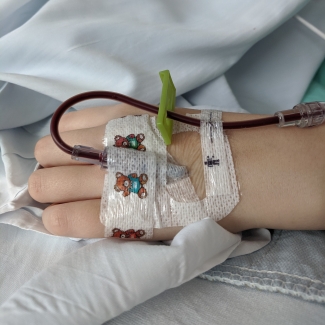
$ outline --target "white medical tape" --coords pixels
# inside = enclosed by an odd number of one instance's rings
[[[200,128],[203,155],[207,163],[203,165],[207,190],[207,196],[204,200],[199,199],[190,180],[186,167],[177,165],[174,159],[168,154],[163,140],[155,124],[155,118],[147,115],[135,116],[129,116],[111,121],[107,124],[104,141],[108,155],[108,172],[105,178],[101,207],[100,219],[106,229],[106,236],[133,238],[151,238],[154,228],[184,226],[202,219],[206,217],[210,217],[217,221],[228,215],[239,201],[238,187],[228,139],[223,133],[221,121],[221,113],[215,111],[211,112],[204,111],[198,117],[202,119]],[[174,133],[200,130],[196,127],[188,128],[177,121],[174,125]],[[211,158],[219,159],[219,164],[212,162],[212,168],[207,159],[208,154]],[[142,187],[146,190],[147,197],[141,198],[138,194]],[[141,184],[140,175],[145,174],[148,179],[145,184]],[[132,187],[134,191],[126,190],[123,186]],[[130,193],[124,196],[125,190]]]
[[[226,158],[225,142],[224,137],[221,118],[223,112],[207,110],[209,111],[201,111],[201,124],[200,129],[202,153],[206,191],[206,196],[225,195],[231,193],[231,185],[229,175],[229,169],[228,162]]]
[[[202,110],[200,118],[201,122],[200,130],[203,162],[204,166],[204,173],[206,189],[206,197],[204,201],[205,209],[208,215],[215,220],[219,221],[230,213],[239,202],[239,189],[236,177],[234,164],[230,146],[227,136],[224,134],[222,124],[222,112],[214,110]]]
[[[166,147],[155,124],[155,119],[151,118],[147,115],[140,116],[128,116],[111,121],[107,124],[103,141],[104,145],[110,150],[122,151],[129,154],[123,158],[118,158],[116,165],[121,164],[129,164],[131,160],[134,164],[126,173],[137,173],[138,177],[142,173],[149,173],[148,177],[150,181],[155,180],[155,186],[151,188],[149,197],[148,184],[143,186],[147,189],[148,197],[141,200],[133,193],[131,193],[128,200],[123,200],[123,196],[116,196],[112,187],[112,182],[118,180],[115,176],[117,172],[123,172],[116,167],[110,171],[113,166],[108,165],[108,172],[105,176],[101,207],[101,213],[100,218],[106,229],[106,236],[112,236],[112,227],[110,219],[113,213],[108,212],[111,208],[111,195],[115,194],[116,200],[114,204],[115,210],[114,218],[115,222],[115,227],[121,231],[115,231],[114,237],[130,237],[131,230],[137,231],[141,230],[145,231],[145,235],[140,238],[150,238],[152,235],[152,228],[160,228],[165,227],[161,220],[161,211],[169,210],[169,206],[167,193],[162,191],[166,184],[167,158],[167,152]],[[155,165],[146,166],[146,160],[149,156],[152,162],[155,158]],[[132,216],[131,215],[132,209],[137,209]],[[158,193],[159,200],[154,199]],[[108,153],[108,161],[110,158],[110,153]],[[123,159],[127,160],[123,163]],[[141,216],[144,212],[145,216]]]
[[[142,238],[151,238],[154,224],[153,216],[153,207],[155,199],[156,173],[156,156],[153,152],[131,150],[124,148],[118,148],[110,146],[105,149],[107,153],[107,168],[108,172],[105,178],[105,184],[102,197],[101,212],[101,221],[105,226],[106,232],[105,236],[113,236],[116,231],[124,231],[140,232]]]

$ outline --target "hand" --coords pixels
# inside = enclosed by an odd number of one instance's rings
[[[218,223],[230,232],[236,232],[253,228],[294,229],[309,230],[325,229],[325,136],[325,125],[303,130],[294,127],[282,129],[272,126],[249,129],[227,131],[235,165],[237,179],[240,185],[241,200],[231,213]],[[47,230],[56,235],[87,238],[104,236],[104,227],[99,220],[100,202],[104,179],[104,171],[95,166],[79,163],[58,149],[49,135],[38,142],[35,149],[35,157],[44,168],[33,173],[29,180],[29,192],[34,199],[40,202],[53,204],[44,210],[43,221]],[[106,124],[109,120],[128,115],[137,115],[147,113],[128,105],[123,104],[112,107],[101,107],[88,109],[64,115],[60,124],[60,131],[64,140],[71,145],[81,144],[103,150],[102,140]],[[202,200],[205,196],[204,176],[199,134],[195,132],[184,132],[173,136],[172,145],[168,146],[168,151],[180,165],[186,166],[196,192]],[[181,227],[154,229],[154,240],[168,240],[174,237]],[[260,118],[256,115],[224,113],[222,118],[226,121]],[[179,108],[178,112],[185,114],[188,110]]]
[[[42,217],[44,225],[48,231],[56,235],[83,238],[104,237],[104,228],[99,219],[101,195],[104,183],[105,171],[94,165],[88,165],[72,160],[70,156],[58,149],[50,136],[46,136],[37,143],[35,149],[35,156],[37,160],[44,168],[37,170],[30,176],[28,187],[31,196],[41,203],[53,203],[44,210]],[[103,149],[102,139],[104,135],[106,125],[109,120],[128,115],[148,114],[146,112],[125,104],[112,107],[104,107],[92,108],[66,114],[62,117],[59,127],[62,138],[72,146],[76,144],[81,144],[99,149]],[[199,135],[194,132],[187,132],[173,136],[173,144],[169,146],[168,150],[179,163],[187,166],[192,181],[199,197],[203,198],[205,194],[200,143]],[[154,229],[153,240],[170,240],[183,227],[172,227],[174,228]],[[185,113],[185,108],[177,111]],[[193,151],[193,143],[197,149]],[[187,150],[191,148],[191,156]]]

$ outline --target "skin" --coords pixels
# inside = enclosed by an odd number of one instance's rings
[[[239,203],[230,214],[219,222],[221,226],[233,233],[248,229],[261,228],[303,230],[314,230],[325,229],[325,136],[325,125],[303,130],[293,127],[280,129],[275,126],[226,131],[232,151],[241,198]],[[50,136],[40,139],[35,148],[35,157],[44,168],[36,171],[30,176],[28,184],[30,195],[39,202],[52,204],[43,211],[43,224],[49,232],[61,236],[92,238],[104,237],[104,227],[99,220],[100,202],[104,179],[104,171],[95,166],[78,163],[57,148]],[[106,123],[110,120],[128,115],[148,114],[141,110],[125,104],[112,107],[98,107],[65,114],[60,123],[60,131],[63,139],[71,145],[82,144],[103,150],[102,139]],[[199,134],[195,132],[186,132],[174,135],[168,151],[179,164],[187,167],[194,187],[201,200],[205,197],[205,190],[200,140]],[[154,229],[154,240],[170,240],[180,231],[181,227]],[[223,121],[232,121],[258,118],[262,116],[246,114],[223,113]],[[184,114],[190,110],[177,109],[178,112]]]

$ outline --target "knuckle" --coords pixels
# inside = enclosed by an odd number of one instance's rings
[[[34,155],[37,161],[41,163],[42,163],[42,161],[45,154],[46,156],[46,152],[48,145],[48,136],[42,138],[36,143],[34,151]]]
[[[28,183],[28,190],[32,198],[40,202],[42,202],[42,198],[45,190],[47,186],[46,187],[46,182],[41,170],[38,170],[31,174],[29,178]]]
[[[59,125],[59,131],[62,132],[63,132],[70,129],[71,127],[71,125],[73,125],[75,115],[74,113],[76,112],[67,112],[69,113],[65,113],[61,118]]]
[[[66,236],[69,230],[68,213],[67,209],[64,206],[60,205],[53,205],[44,210],[42,217],[43,223],[46,229],[51,233],[55,235],[62,236]]]

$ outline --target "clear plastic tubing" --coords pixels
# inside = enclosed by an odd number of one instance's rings
[[[325,118],[325,102],[312,102],[310,103],[302,103],[295,106],[290,110],[281,111],[274,114],[279,118],[278,127],[297,126],[302,128],[320,125],[324,122]]]

